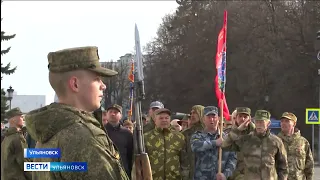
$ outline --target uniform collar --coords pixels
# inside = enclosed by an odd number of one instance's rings
[[[169,128],[163,128],[155,127],[155,131],[158,131],[156,132],[162,133],[171,132]]]

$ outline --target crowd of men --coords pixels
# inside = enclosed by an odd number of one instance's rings
[[[122,116],[122,107],[116,104],[110,106],[103,112],[102,123],[93,116],[92,112],[100,107],[100,102],[106,86],[102,81],[101,76],[111,77],[118,73],[100,66],[96,47],[83,47],[63,50],[49,53],[48,57],[49,65],[49,82],[59,98],[59,103],[53,103],[47,106],[30,112],[24,116],[18,107],[6,112],[10,127],[4,130],[4,138],[1,144],[1,180],[19,179],[48,180],[106,180],[124,180],[135,179],[134,150],[134,133],[135,123],[128,120],[121,122]],[[194,105],[182,120],[171,120],[172,112],[159,101],[150,103],[149,115],[143,117],[143,132],[146,152],[149,156],[153,180],[288,180],[312,180],[314,172],[314,162],[309,142],[302,136],[296,126],[297,118],[293,113],[284,112],[281,117],[281,131],[278,135],[270,134],[271,114],[265,110],[257,110],[252,118],[252,114],[250,107],[238,107],[231,115],[231,121],[225,121],[219,117],[219,108],[211,106]],[[53,161],[70,162],[88,162],[88,172],[23,172],[23,163],[28,161],[43,162]],[[31,137],[36,143],[35,148],[61,148],[61,155],[60,159],[46,158],[28,159],[23,157],[23,148],[31,147],[22,131],[25,118],[27,135]],[[221,170],[219,172],[219,151],[222,147]],[[221,135],[219,128],[219,121],[224,121],[224,128]]]

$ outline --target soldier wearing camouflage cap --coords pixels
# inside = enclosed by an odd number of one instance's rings
[[[314,163],[313,156],[311,150],[310,145],[307,139],[300,135],[300,131],[296,127],[297,117],[293,113],[289,112],[284,112],[280,118],[281,122],[281,131],[278,135],[282,140],[286,149],[288,156],[289,172],[288,179],[293,180],[312,180],[314,173]]]
[[[232,114],[232,119],[233,123],[232,127],[224,141],[224,146],[229,146],[233,143],[232,136],[238,136],[238,134],[234,134],[231,129],[237,128],[244,122],[250,120],[251,118],[251,109],[248,107],[237,107]],[[236,168],[231,177],[228,178],[228,180],[240,180],[244,179],[244,173],[245,169],[244,156],[242,152],[237,152],[237,163]],[[245,130],[241,131],[240,135],[246,135],[254,131],[256,126],[251,121]],[[230,149],[236,150],[238,150],[233,148]]]
[[[8,118],[9,124],[9,128],[4,131],[5,137],[1,144],[1,180],[9,180],[13,179],[30,180],[32,179],[31,172],[23,172],[24,166],[24,162],[28,162],[30,160],[24,158],[24,148],[28,148],[25,137],[23,135],[22,128],[24,124],[23,114],[19,108],[14,108],[5,113],[6,118]]]
[[[173,131],[170,127],[171,111],[162,107],[154,112],[155,128],[145,133],[144,134],[146,151],[150,159],[150,163],[152,171],[152,178],[155,180],[182,180],[181,170],[180,168],[181,166],[182,152],[185,148],[185,140],[183,134],[177,131]]]
[[[233,144],[226,144],[222,141],[222,147],[225,148],[229,146],[235,146],[237,150],[243,154],[244,161],[245,165],[244,175],[243,179],[248,180],[248,179],[261,180],[267,179],[270,180],[286,180],[288,176],[288,168],[287,155],[286,150],[283,143],[280,138],[270,133],[269,127],[271,123],[271,115],[269,111],[263,110],[257,110],[254,117],[256,127],[255,131],[245,135],[241,135],[241,132],[245,130],[248,126],[251,121],[251,119],[246,120],[240,125],[236,128],[233,128],[228,137],[232,140]]]
[[[119,152],[115,148],[113,143],[103,129],[100,122],[94,117],[92,112],[100,107],[100,103],[103,97],[103,92],[106,87],[101,78],[115,76],[117,72],[102,67],[99,61],[98,48],[93,46],[86,47],[72,48],[49,53],[48,56],[49,81],[59,100],[59,103],[54,103],[36,110],[29,112],[26,116],[26,123],[27,129],[32,138],[38,141],[36,148],[61,148],[61,158],[57,159],[43,158],[36,159],[40,162],[56,161],[67,162],[87,162],[88,168],[88,172],[66,172],[60,173],[58,177],[54,172],[33,172],[33,179],[60,180],[58,179],[71,180],[87,180],[89,179],[102,180],[108,179],[113,180],[127,180],[129,179],[121,164]]]

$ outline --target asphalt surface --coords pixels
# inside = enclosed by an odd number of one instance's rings
[[[320,166],[316,166],[315,169],[315,171],[314,180],[320,180]]]

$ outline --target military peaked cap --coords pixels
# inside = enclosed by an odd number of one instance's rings
[[[122,115],[122,107],[119,105],[115,104],[107,108],[107,111],[111,109],[115,109],[118,110]]]
[[[99,61],[99,59],[98,48],[94,46],[90,46],[86,47],[82,47],[65,49],[54,52],[50,52],[48,55],[48,67],[49,71],[55,73],[59,73],[77,70],[89,70],[97,73],[102,76],[106,76],[108,77],[113,76],[119,74],[115,71],[102,67]]]
[[[254,117],[255,120],[261,120],[270,121],[271,115],[269,111],[263,110],[257,110]]]
[[[6,112],[5,115],[6,118],[10,119],[15,116],[19,116],[25,114],[21,112],[20,108],[16,107],[17,108],[14,108]]]
[[[240,113],[249,115],[250,117],[251,113],[251,109],[247,107],[237,107],[236,110],[237,114],[241,114]]]
[[[281,117],[281,119],[284,118],[286,118],[295,122],[297,121],[297,118],[293,113],[289,112],[284,112]]]

